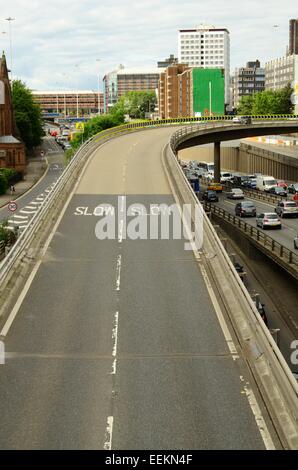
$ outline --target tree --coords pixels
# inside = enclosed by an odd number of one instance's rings
[[[111,113],[114,114],[120,112],[124,114],[128,114],[131,118],[140,119],[144,119],[146,114],[154,111],[157,101],[156,95],[154,91],[131,91],[126,93],[121,97],[116,105],[112,108]]]
[[[253,100],[253,95],[244,95],[243,97],[242,95],[238,108],[238,114],[246,115],[250,115],[252,114]]]
[[[243,96],[240,102],[238,109],[238,114],[249,115],[257,115],[280,114],[291,114],[293,111],[293,105],[291,101],[291,97],[293,90],[289,83],[287,86],[281,89],[273,91],[274,90],[267,90],[248,96]]]
[[[20,80],[14,80],[12,86],[12,100],[15,119],[17,127],[20,133],[21,138],[25,144],[28,150],[30,150],[41,143],[41,139],[44,134],[42,126],[41,109],[34,101],[31,90]]]

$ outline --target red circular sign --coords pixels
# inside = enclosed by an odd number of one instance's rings
[[[18,206],[17,205],[14,201],[10,201],[12,202],[9,202],[8,206],[8,210],[12,212],[15,212],[16,211]]]

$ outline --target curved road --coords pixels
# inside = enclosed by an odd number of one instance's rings
[[[185,251],[183,240],[128,240],[121,233],[113,240],[98,240],[95,235],[95,227],[100,218],[92,213],[99,204],[108,203],[117,206],[119,195],[127,195],[127,203],[142,203],[148,209],[150,203],[174,203],[173,198],[162,168],[161,151],[172,130],[168,128],[141,132],[117,138],[95,152],[62,217],[23,302],[17,302],[18,313],[9,331],[5,330],[6,364],[0,367],[0,408],[1,424],[0,449],[259,449],[265,449],[265,444],[246,395],[253,401],[252,389],[261,409],[255,408],[267,424],[274,444],[279,446],[244,359],[231,355],[199,267],[192,252]],[[124,199],[120,197],[120,211],[124,212]],[[273,446],[267,435],[266,446]]]

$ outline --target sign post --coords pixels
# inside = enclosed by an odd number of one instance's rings
[[[8,204],[8,209],[11,213],[12,211],[13,219],[13,225],[14,223],[14,213],[17,209],[18,207],[16,202],[12,201],[11,200]]]

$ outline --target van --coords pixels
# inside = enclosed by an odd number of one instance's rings
[[[277,186],[277,180],[272,176],[268,176],[260,175],[262,176],[257,176],[256,187],[258,190],[265,191],[269,191],[272,187]]]

